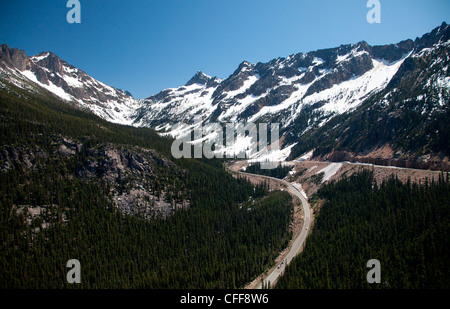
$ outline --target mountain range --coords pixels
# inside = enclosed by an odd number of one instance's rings
[[[282,150],[272,155],[280,160],[297,158],[314,149],[313,156],[324,160],[357,161],[380,164],[437,169],[450,169],[449,158],[450,129],[448,124],[449,114],[450,81],[449,62],[450,26],[444,23],[416,40],[407,39],[396,44],[372,46],[365,41],[274,59],[266,63],[250,63],[244,60],[231,75],[224,79],[209,76],[199,70],[184,86],[167,89],[143,99],[136,99],[128,92],[104,84],[50,52],[45,52],[29,57],[21,50],[2,45],[0,55],[0,87],[13,92],[12,84],[32,92],[48,92],[71,104],[90,111],[108,121],[132,126],[153,128],[162,134],[181,135],[194,127],[194,117],[200,117],[203,123],[263,122],[280,124]],[[174,124],[181,122],[189,125],[184,132],[170,132]],[[242,142],[238,137],[235,144]]]

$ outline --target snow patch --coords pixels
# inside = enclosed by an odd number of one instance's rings
[[[328,166],[317,172],[314,174],[324,173],[324,178],[323,176],[322,183],[323,183],[327,181],[338,172],[338,170],[342,167],[342,163],[332,163],[328,165]]]
[[[300,192],[305,199],[309,199],[308,198],[305,191],[303,189],[301,184],[299,183],[293,183],[292,185],[296,190]]]
[[[79,88],[83,87],[83,83],[81,83],[78,79],[78,78],[65,75],[63,78],[69,86],[77,88]]]
[[[38,81],[38,80],[34,74],[34,73],[28,70],[26,71],[20,72],[26,77],[37,84],[53,93],[59,97],[67,101],[71,101],[73,98],[70,94],[66,93],[63,89],[55,85],[50,81],[49,80],[49,84],[44,84]]]
[[[305,161],[310,160],[313,155],[314,149],[312,150],[298,158],[298,161]]]
[[[292,149],[297,143],[295,143],[283,149],[273,150],[263,150],[254,155],[249,162],[279,162],[286,161],[290,154]]]
[[[312,171],[318,167],[319,166],[314,166],[310,168],[307,170],[307,174],[308,173]]]
[[[40,56],[35,55],[35,56],[30,57],[33,62],[35,62],[35,63],[40,61],[46,58],[51,54],[47,52],[47,53],[44,54]]]

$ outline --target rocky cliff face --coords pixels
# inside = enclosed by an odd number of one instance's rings
[[[22,71],[31,69],[31,65],[29,59],[26,55],[24,51],[17,48],[13,49],[8,47],[6,44],[2,44],[1,47],[0,60],[0,64],[3,68],[10,67],[14,67]]]
[[[136,215],[141,215],[150,220],[154,218],[165,218],[172,215],[178,209],[187,209],[191,203],[187,200],[179,201],[172,197],[175,188],[164,182],[164,175],[168,173],[183,175],[182,171],[170,161],[157,155],[154,151],[140,148],[133,150],[112,145],[100,145],[87,147],[80,141],[60,136],[53,138],[50,147],[53,151],[46,151],[36,146],[31,148],[26,146],[6,146],[0,153],[0,173],[14,168],[33,169],[44,167],[48,164],[53,164],[57,161],[65,162],[72,160],[78,162],[76,167],[67,171],[71,176],[88,181],[102,181],[108,184],[110,189],[107,193],[112,199],[118,210],[125,214]],[[177,192],[182,192],[181,188],[177,188]]]

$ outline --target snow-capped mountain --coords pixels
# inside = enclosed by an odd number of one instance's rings
[[[422,37],[393,44],[380,46],[371,46],[364,41],[356,44],[343,45],[333,48],[292,55],[286,58],[278,58],[268,62],[254,64],[244,61],[238,67],[228,78],[222,80],[199,72],[184,86],[164,90],[159,93],[141,101],[141,105],[136,114],[135,125],[152,127],[162,131],[170,131],[174,123],[182,122],[192,124],[195,117],[201,117],[203,123],[216,122],[222,123],[251,122],[280,122],[280,129],[283,136],[283,146],[289,151],[305,133],[323,126],[336,116],[348,113],[349,117],[366,101],[387,89],[396,92],[395,85],[401,82],[414,84],[413,78],[408,68],[412,61],[419,62],[428,54],[437,49],[444,50],[444,55],[449,53],[448,45],[450,34],[450,27],[444,22],[442,25]],[[420,78],[429,77],[428,83],[449,90],[448,66],[422,66]],[[172,135],[183,135],[195,126],[191,125],[182,130],[176,130]],[[447,101],[441,95],[441,104],[448,105]],[[435,59],[438,64],[445,62]],[[432,70],[434,75],[428,76]]]
[[[450,26],[444,23],[430,33],[414,41],[414,49],[401,65],[387,86],[369,97],[356,109],[351,113],[334,117],[322,127],[311,130],[295,140],[297,144],[292,150],[290,157],[294,158],[313,148],[315,158],[334,161],[355,161],[379,164],[442,170],[450,170],[449,158],[450,154],[450,110],[449,106],[450,96]]]
[[[342,113],[356,107],[371,93],[384,88],[395,74],[405,59],[410,55],[414,45],[412,41],[406,41],[399,44],[373,48],[363,41],[357,44],[345,45],[336,48],[292,55],[286,58],[278,58],[266,63],[253,64],[243,61],[235,72],[226,79],[211,78],[199,71],[185,86],[164,90],[158,94],[143,100],[136,122],[140,125],[155,127],[181,121],[189,122],[197,115],[208,121],[230,122],[243,121],[260,122],[276,118],[285,129],[292,124],[306,106],[314,106],[324,120],[333,115]]]
[[[155,128],[162,133],[177,136],[187,133],[198,124],[194,124],[195,119],[201,119],[203,125],[209,123],[279,123],[283,150],[278,155],[283,158],[303,150],[308,152],[315,147],[314,142],[306,143],[303,137],[319,132],[330,135],[340,124],[330,128],[326,125],[338,116],[343,115],[349,119],[356,119],[361,113],[361,109],[370,109],[374,106],[397,106],[395,110],[389,110],[390,114],[401,113],[405,102],[422,98],[429,111],[448,109],[449,78],[448,63],[450,32],[450,26],[444,23],[439,27],[419,38],[381,46],[371,46],[363,41],[356,44],[342,45],[338,47],[291,55],[285,58],[277,58],[265,63],[242,62],[230,76],[224,79],[209,76],[199,71],[183,86],[164,90],[145,99],[135,99],[129,93],[103,84],[48,51],[28,58],[23,51],[2,45],[0,56],[0,87],[7,87],[3,80],[31,91],[46,89],[64,100],[90,110],[104,119],[118,123]],[[348,133],[344,130],[340,139],[335,137],[325,148],[331,150]],[[181,122],[189,125],[171,132],[173,125]],[[248,144],[245,139],[236,139],[236,147]],[[330,132],[318,131],[323,127]],[[405,93],[400,99],[398,92]],[[360,145],[367,144],[361,140]]]
[[[58,97],[66,101],[90,110],[99,116],[109,121],[124,124],[131,124],[133,120],[131,116],[137,107],[137,102],[130,93],[107,85],[91,77],[81,70],[69,64],[50,52],[43,52],[31,57],[27,57],[24,51],[17,49],[13,49],[3,44],[0,51],[0,76],[18,86],[33,91],[38,91],[43,88],[49,91]]]

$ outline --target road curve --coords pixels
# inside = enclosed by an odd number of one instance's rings
[[[289,265],[293,258],[299,253],[300,253],[306,241],[307,236],[310,228],[311,220],[310,206],[306,198],[290,183],[284,180],[267,176],[262,175],[258,175],[246,173],[235,170],[233,170],[232,167],[228,168],[232,171],[243,175],[256,176],[276,181],[284,185],[289,193],[299,198],[301,202],[303,207],[304,217],[304,223],[302,229],[300,233],[293,241],[289,251],[285,257],[282,263],[278,265],[267,275],[265,277],[256,287],[256,289],[262,289],[262,282],[266,287],[269,283],[273,286],[276,281],[283,273],[285,269],[286,265]]]

